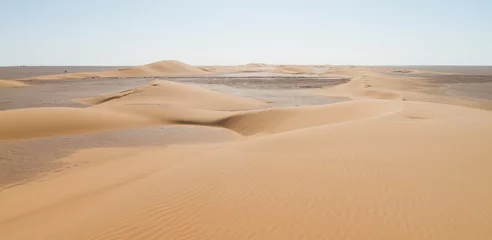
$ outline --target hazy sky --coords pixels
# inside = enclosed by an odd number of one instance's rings
[[[0,0],[0,65],[134,65],[169,59],[175,59],[191,64],[240,64],[252,62],[308,64],[419,65],[429,64],[452,65],[492,65],[492,0],[442,0],[399,0],[341,0],[337,1],[319,0],[127,0]]]

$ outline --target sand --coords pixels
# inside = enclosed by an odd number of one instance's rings
[[[23,83],[18,81],[8,80],[0,80],[0,88],[5,88],[22,87],[26,85],[26,84]]]
[[[26,78],[38,76],[60,74],[68,73],[87,72],[92,72],[114,70],[122,68],[124,66],[0,66],[0,79],[4,79],[8,80],[15,79]]]
[[[184,123],[193,124],[203,122],[203,124],[214,124],[213,121],[218,121],[222,118],[232,114],[223,110],[232,111],[264,107],[268,105],[258,100],[228,95],[188,85],[161,80],[153,82],[146,86],[114,94],[105,95],[89,99],[77,99],[82,103],[94,105],[89,108],[78,108],[56,107],[31,108],[0,111],[0,125],[5,127],[0,128],[0,140],[23,139],[37,137],[45,137],[119,129],[166,124],[175,124]]]
[[[492,194],[490,170],[492,166],[492,111],[465,106],[464,100],[441,96],[428,84],[418,84],[417,79],[384,74],[384,69],[312,66],[331,70],[313,74],[351,77],[350,82],[336,86],[315,90],[314,94],[349,97],[352,101],[324,105],[279,108],[258,100],[216,92],[185,84],[159,80],[122,92],[76,100],[90,106],[83,108],[34,108],[0,111],[0,135],[3,141],[67,135],[123,129],[170,125],[192,125],[196,127],[218,128],[233,133],[233,137],[217,142],[185,143],[164,146],[120,147],[82,149],[58,161],[77,166],[48,174],[37,180],[13,186],[0,192],[0,239],[325,239],[490,239],[492,235]]]
[[[420,70],[412,70],[412,75],[393,75],[393,70],[386,68],[362,67],[338,67],[329,72],[318,74],[321,76],[336,76],[342,78],[351,78],[350,82],[332,87],[314,90],[314,94],[318,94],[335,97],[345,97],[353,99],[385,99],[403,101],[418,101],[440,103],[492,110],[492,103],[485,97],[478,98],[469,97],[467,98],[450,95],[448,89],[454,87],[449,84],[454,81],[468,84],[476,82],[477,80],[471,81],[464,79],[459,80],[460,75],[450,75],[447,73],[439,73]],[[469,92],[468,95],[474,95],[474,93]],[[482,75],[478,80],[481,83]],[[482,97],[485,93],[481,92]]]
[[[178,61],[166,60],[145,65],[133,67],[128,67],[115,70],[100,71],[94,72],[89,72],[71,73],[37,76],[17,79],[20,80],[64,80],[73,79],[96,78],[116,78],[139,77],[151,77],[175,75],[198,75],[208,73],[208,72],[196,67],[191,66]]]
[[[106,95],[89,99],[81,99],[80,102],[95,105],[134,105],[139,104],[163,106],[173,106],[187,108],[217,110],[238,110],[262,107],[267,104],[257,100],[234,96],[208,90],[202,88],[174,82],[161,80],[155,81],[144,87],[129,90],[114,94]]]

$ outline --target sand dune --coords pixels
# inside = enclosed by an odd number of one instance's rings
[[[142,127],[153,125],[177,124],[213,125],[219,120],[234,114],[234,112],[227,112],[223,110],[237,110],[258,108],[268,106],[267,104],[257,100],[229,95],[179,83],[164,81],[155,81],[147,86],[122,92],[80,101],[89,104],[96,104],[92,107],[83,109],[75,108],[34,108],[0,111],[0,140],[54,136],[102,131],[116,129]]]
[[[88,239],[99,240],[122,239],[415,239],[490,239],[492,235],[492,190],[490,186],[492,162],[492,112],[447,104],[413,101],[417,99],[443,100],[422,91],[412,80],[392,81],[392,77],[370,69],[341,67],[323,75],[342,75],[352,78],[349,83],[317,91],[318,94],[349,97],[356,100],[322,106],[274,108],[258,100],[228,95],[170,81],[155,81],[145,86],[113,94],[77,100],[92,106],[83,109],[65,108],[40,108],[0,111],[0,140],[74,134],[122,128],[136,128],[151,125],[187,124],[225,128],[243,135],[226,142],[159,147],[91,149],[80,151],[60,161],[78,163],[76,167],[48,175],[43,179],[0,191],[0,239]]]
[[[178,61],[167,60],[169,61],[162,61],[140,66],[124,68],[116,70],[96,72],[91,72],[73,73],[63,74],[49,75],[34,77],[24,78],[19,80],[59,80],[72,79],[95,78],[104,78],[127,77],[148,77],[157,76],[180,75],[195,75],[208,73],[200,68],[188,65]]]
[[[395,111],[402,107],[398,102],[383,102],[374,100],[362,102],[357,101],[331,105],[300,108],[287,108],[267,109],[252,111],[226,113],[213,111],[200,111],[204,110],[240,110],[266,107],[266,104],[256,100],[232,96],[184,84],[167,81],[157,80],[147,86],[140,88],[88,99],[82,99],[78,101],[88,104],[92,104],[97,108],[106,108],[128,112],[159,121],[165,123],[203,125],[229,128],[243,135],[262,134],[268,134],[333,123],[368,118]]]
[[[200,69],[212,73],[223,73],[236,72],[240,72],[247,71],[247,69],[243,66],[201,66]]]
[[[324,121],[304,123],[317,116],[285,121],[291,126],[314,125],[302,129],[226,143],[194,146],[181,146],[132,152],[126,156],[118,155],[118,161],[111,161],[73,170],[45,181],[20,186],[3,191],[0,200],[0,237],[7,239],[200,239],[246,239],[251,236],[260,239],[461,239],[474,235],[474,239],[486,239],[492,235],[492,210],[489,203],[492,199],[492,190],[487,184],[492,178],[488,170],[492,165],[492,154],[489,143],[492,139],[492,116],[490,112],[440,104],[406,102],[362,100],[348,104],[333,105],[334,111],[319,111],[318,117],[331,121],[329,116],[340,117],[336,114],[354,114],[364,121],[355,121],[349,117],[336,124],[328,124]],[[253,115],[242,124],[250,123],[253,128],[260,122],[264,122],[263,131],[274,132],[280,128],[268,121],[276,122],[276,114]],[[77,161],[123,153],[117,149],[77,153],[63,161]],[[300,116],[313,109],[298,108]],[[356,108],[367,110],[366,114],[357,114]]]
[[[250,63],[248,64],[243,65],[227,66],[201,66],[200,68],[206,71],[213,73],[231,73],[252,72],[274,72],[275,70],[278,66],[261,63]]]
[[[458,105],[483,109],[492,109],[489,102],[483,101],[474,101],[450,96],[440,88],[435,86],[430,82],[424,78],[416,76],[400,76],[388,75],[387,73],[392,71],[392,69],[368,67],[333,67],[332,71],[319,74],[320,76],[331,77],[340,77],[352,79],[347,83],[322,89],[314,90],[313,93],[323,95],[337,97],[345,97],[353,99],[381,99],[431,102]],[[419,71],[418,74],[446,74],[444,73],[436,73]]]
[[[305,75],[311,74],[313,75],[328,71],[331,68],[327,66],[314,66],[292,65],[273,65],[261,63],[250,63],[250,64],[234,66],[204,66],[200,68],[210,72],[215,72],[220,73],[227,72],[231,73],[238,72],[266,72],[270,73],[293,74],[307,74]]]
[[[149,85],[141,88],[133,89],[119,93],[87,99],[81,99],[77,101],[87,104],[98,105],[98,107],[110,105],[140,104],[153,105],[170,105],[178,107],[215,110],[236,110],[266,107],[266,103],[257,100],[230,95],[201,88],[185,84],[162,80],[158,80],[153,82]]]
[[[0,111],[0,140],[40,137],[63,135],[98,131],[149,125],[157,123],[151,120],[141,117],[114,111],[95,109],[61,108],[33,108],[31,109],[18,109],[14,110]]]
[[[246,112],[236,114],[220,120],[213,125],[228,128],[246,136],[256,134],[271,134],[324,125],[353,121],[371,118],[395,112],[401,110],[401,104],[397,102],[391,102],[372,100],[357,101],[321,106],[314,106],[298,108],[280,108]]]
[[[264,63],[248,63],[250,64],[246,64],[245,67],[248,68],[262,68],[269,67],[269,65]]]
[[[0,112],[0,124],[6,127],[0,128],[1,139],[13,139],[64,135],[163,124],[179,124],[213,126],[227,128],[246,136],[254,134],[269,134],[346,121],[373,117],[400,109],[399,104],[394,102],[380,102],[376,101],[354,102],[315,107],[266,109],[254,111],[234,112],[227,112],[259,108],[263,108],[269,105],[257,100],[233,96],[179,83],[159,80],[153,82],[146,86],[121,92],[88,99],[77,100],[94,106],[86,109],[69,108],[39,108],[4,111]]]
[[[332,73],[328,73],[325,75],[349,77],[352,79],[347,83],[332,87],[316,91],[317,93],[337,97],[348,97],[354,99],[387,99],[402,100],[403,96],[397,91],[392,89],[386,82],[389,78],[387,76],[366,70],[357,70],[353,71],[339,71]],[[403,85],[406,83],[402,82],[395,84]],[[391,82],[395,82],[393,79]],[[401,87],[405,88],[406,86]]]
[[[314,73],[314,67],[310,66],[304,66],[288,65],[284,65],[286,66],[281,66],[276,68],[276,71],[283,73],[304,74],[310,74]]]
[[[0,88],[6,88],[19,87],[23,87],[27,85],[23,83],[18,81],[8,80],[0,80]]]

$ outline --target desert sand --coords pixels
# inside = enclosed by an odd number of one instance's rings
[[[79,150],[57,161],[74,167],[43,174],[33,179],[4,187],[0,193],[0,239],[333,239],[492,239],[492,174],[492,113],[486,100],[447,96],[439,86],[412,76],[390,75],[394,70],[386,68],[318,66],[274,66],[251,63],[246,71],[275,72],[321,76],[340,76],[351,78],[348,83],[312,90],[312,95],[342,97],[351,100],[327,105],[275,107],[270,103],[249,97],[243,97],[167,80],[154,80],[143,86],[115,93],[73,100],[88,105],[83,108],[61,107],[27,108],[0,111],[0,141],[11,143],[39,138],[49,139],[54,137],[161,126],[195,126],[195,131],[212,128],[231,133],[227,136],[211,133],[201,143],[182,143],[163,146],[95,147]],[[176,62],[161,62],[127,70],[37,77],[30,80],[66,79],[92,77],[129,77],[165,74],[204,75],[217,73],[243,71],[245,67],[192,67]]]
[[[22,78],[18,80],[61,80],[72,79],[95,78],[107,78],[130,77],[153,77],[169,75],[197,75],[206,73],[208,72],[199,68],[191,66],[178,61],[170,60],[166,60],[141,66],[121,68],[116,70],[111,70],[91,72],[83,72],[60,74],[37,76]]]
[[[25,86],[25,84],[21,82],[17,81],[9,80],[0,80],[0,88],[8,88],[17,87],[21,87]]]

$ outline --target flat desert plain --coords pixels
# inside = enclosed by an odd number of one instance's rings
[[[0,142],[0,239],[245,239],[492,239],[492,76],[489,67],[388,67],[319,65],[313,66],[271,65],[258,63],[236,66],[192,66],[176,61],[162,61],[142,66],[128,67],[0,67]]]

